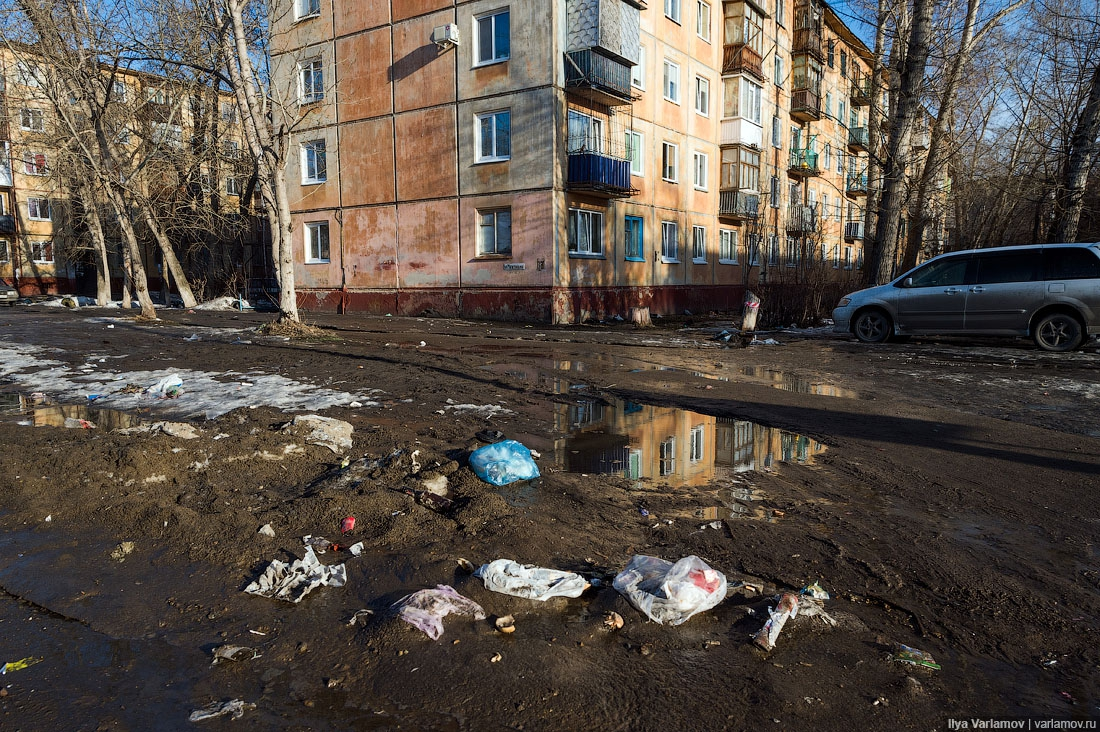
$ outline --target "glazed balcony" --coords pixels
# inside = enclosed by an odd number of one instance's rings
[[[868,192],[868,182],[866,173],[848,175],[847,179],[846,192],[849,197],[867,196]]]
[[[867,127],[851,127],[849,131],[847,144],[849,151],[856,152],[866,152],[869,148],[869,133]]]
[[[790,113],[792,118],[800,122],[811,122],[819,120],[821,116],[821,98],[819,93],[812,89],[802,89],[792,91]]]
[[[846,221],[844,228],[844,237],[846,241],[864,240],[864,221]]]
[[[730,188],[731,189],[722,188],[720,192],[719,203],[719,217],[736,221],[754,220],[758,217],[760,200],[759,194]]]
[[[745,44],[728,44],[723,47],[723,59],[722,74],[748,73],[761,81],[765,81],[762,56],[750,46]]]
[[[806,234],[814,231],[816,227],[817,221],[816,212],[813,206],[796,204],[788,207],[788,212],[786,226],[786,230],[790,233]]]
[[[796,148],[791,150],[789,159],[788,174],[793,177],[811,177],[821,175],[821,170],[819,166],[819,158],[818,153],[807,149],[800,149]]]
[[[602,104],[614,106],[632,102],[634,97],[630,84],[631,76],[631,66],[614,60],[591,49],[578,50],[565,53],[566,88],[570,91]]]
[[[586,191],[594,195],[609,198],[625,198],[636,194],[637,190],[631,186],[630,160],[612,157],[604,154],[592,152],[578,152],[568,154],[568,166],[567,181],[569,189]]]

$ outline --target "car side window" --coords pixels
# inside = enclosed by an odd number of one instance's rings
[[[1051,248],[1045,250],[1046,268],[1046,279],[1052,280],[1100,278],[1100,258],[1087,249],[1079,248]]]
[[[1039,280],[1041,258],[1039,250],[1006,254],[987,254],[976,257],[977,263],[977,284],[989,284],[1019,282],[1030,282]]]
[[[938,287],[964,284],[968,262],[968,258],[954,258],[928,264],[915,272],[912,276],[912,287]]]

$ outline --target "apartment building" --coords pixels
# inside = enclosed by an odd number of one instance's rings
[[[105,233],[116,296],[121,296],[124,261],[117,219],[102,199],[86,200],[80,194],[81,179],[71,167],[73,126],[83,135],[91,132],[79,101],[63,89],[45,61],[33,48],[0,48],[0,278],[15,285],[22,295],[94,293],[96,261],[87,224],[89,207],[96,206]],[[132,161],[131,169],[119,171],[119,176],[153,202],[181,252],[204,238],[208,244],[195,266],[213,279],[215,260],[230,257],[233,263],[219,262],[225,270],[236,268],[242,259],[241,246],[250,247],[252,234],[231,220],[240,210],[240,195],[249,175],[247,161],[242,160],[235,101],[214,91],[147,74],[104,69],[104,74],[112,74],[110,116],[116,120],[116,140],[121,159]],[[139,218],[134,222],[144,246],[143,258],[152,290],[167,299],[169,285],[160,250]],[[69,122],[60,119],[57,102],[63,105]],[[216,211],[205,219],[198,211]]]
[[[799,285],[807,269],[849,277],[862,265],[863,205],[868,188],[866,169],[869,52],[831,9],[816,0],[768,0],[768,8],[750,0],[376,0],[284,0],[273,20],[275,78],[297,93],[296,152],[288,173],[296,232],[296,278],[302,308],[409,314],[424,313],[571,323],[592,319],[740,309],[745,289],[761,280]]]

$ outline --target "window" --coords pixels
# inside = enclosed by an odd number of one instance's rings
[[[302,160],[302,181],[303,185],[323,183],[327,180],[327,156],[325,140],[312,140],[302,144],[301,150]]]
[[[1097,258],[1082,248],[1059,248],[1044,249],[1045,265],[1045,278],[1058,280],[1096,278],[1100,277],[1100,263]]]
[[[832,259],[833,269],[839,268],[840,264],[840,250],[839,245],[834,245],[832,249],[833,253]]]
[[[580,256],[603,256],[603,213],[577,209],[569,209],[568,216],[568,245],[570,254]]]
[[[725,118],[741,117],[759,126],[762,122],[761,111],[762,87],[744,77],[724,77],[723,82],[723,106],[722,113]]]
[[[788,237],[786,244],[786,265],[789,267],[795,267],[801,259],[800,243],[793,237]]]
[[[692,255],[693,263],[706,264],[706,231],[705,227],[699,226],[692,226]]]
[[[661,221],[662,243],[662,261],[667,263],[678,262],[678,223],[669,221]]]
[[[492,210],[478,210],[478,228],[477,251],[478,256],[491,255],[511,255],[511,208]]]
[[[694,462],[698,462],[702,460],[704,456],[705,425],[697,425],[692,428],[690,436],[689,461]]]
[[[843,160],[844,154],[842,151],[842,147],[838,144],[836,151],[836,170],[838,174],[843,174]]]
[[[44,113],[42,109],[25,108],[20,109],[20,123],[21,129],[30,131],[41,132],[45,130]]]
[[[632,175],[640,176],[644,175],[643,142],[642,134],[631,130],[625,131],[625,138],[627,158],[630,160],[630,170]]]
[[[631,68],[631,85],[641,90],[645,90],[645,46],[640,46],[638,50],[638,63]]]
[[[234,177],[227,177],[225,186],[227,195],[232,196],[240,196],[239,180]]]
[[[737,236],[738,232],[734,230],[720,229],[719,234],[720,245],[719,258],[719,264],[737,264]]]
[[[982,285],[987,284],[1018,282],[1032,282],[1040,279],[1040,258],[1035,256],[1035,252],[1023,252],[1014,254],[1000,255],[983,254],[975,258],[978,264],[976,284]]]
[[[510,18],[508,9],[475,17],[475,66],[489,64],[507,60],[510,56]]]
[[[54,262],[54,254],[52,241],[46,240],[44,241],[33,241],[30,243],[31,249],[31,258],[33,262],[40,263],[50,263]]]
[[[477,115],[475,128],[476,162],[493,162],[506,160],[510,159],[510,111],[505,110]]]
[[[680,24],[681,16],[681,0],[664,0],[664,12],[665,16]]]
[[[708,155],[704,153],[693,152],[693,185],[697,190],[706,191],[708,187]]]
[[[177,148],[182,145],[183,135],[182,127],[178,125],[158,122],[153,124],[152,133],[152,140],[153,144],[172,148]]]
[[[11,262],[10,247],[9,242],[6,240],[0,240],[0,262]]]
[[[311,222],[305,224],[306,263],[325,263],[330,261],[329,240],[329,222]]]
[[[768,241],[768,247],[767,260],[769,266],[777,266],[779,262],[779,241],[777,235],[770,235]]]
[[[669,436],[665,441],[661,442],[659,454],[659,469],[660,475],[665,476],[673,474],[676,468],[675,463],[676,459],[675,454],[675,436]]]
[[[27,199],[28,209],[28,217],[33,220],[46,221],[51,220],[50,205],[49,199],[43,198],[32,197]]]
[[[823,169],[828,170],[831,166],[831,161],[832,147],[830,143],[826,143],[824,147],[823,156]]]
[[[781,26],[786,26],[785,17],[785,4],[784,0],[776,0],[775,6],[777,23]]]
[[[741,79],[741,111],[740,116],[759,125],[761,124],[761,103],[762,87],[743,78]]]
[[[632,261],[644,261],[644,249],[643,218],[631,216],[626,216],[624,222],[624,247],[625,259]]]
[[[846,50],[841,49],[840,54],[840,76],[845,79],[847,75],[847,61],[848,59]]]
[[[846,106],[845,102],[841,100],[842,101],[838,101],[837,109],[838,109],[837,117],[837,121],[844,125],[846,121],[845,118],[845,114]]]
[[[240,158],[240,153],[239,142],[232,140],[226,140],[222,142],[223,153],[224,157],[229,160],[236,160]]]
[[[697,0],[697,35],[701,38],[709,43],[711,36],[711,10],[710,5],[702,0]]]
[[[664,64],[663,82],[664,98],[669,101],[679,104],[680,98],[680,68],[677,64],[665,59]]]
[[[826,92],[824,110],[825,116],[830,117],[832,116],[832,92]]]
[[[827,46],[827,64],[830,69],[834,67],[835,61],[835,40],[829,40]]]
[[[772,125],[772,144],[774,148],[782,148],[782,138],[781,134],[782,124],[780,118],[777,116],[773,116]]]
[[[672,143],[666,142],[662,142],[662,176],[663,180],[674,183],[678,181],[678,146]]]
[[[299,20],[319,16],[320,12],[320,0],[295,0],[296,19]]]
[[[220,106],[220,113],[222,121],[231,124],[235,124],[238,119],[238,109],[236,104],[231,102],[222,102]]]
[[[774,82],[776,86],[782,87],[784,78],[783,71],[782,57],[777,54],[774,58]]]
[[[722,148],[721,187],[747,191],[759,191],[760,159],[760,151],[745,147]]]
[[[779,178],[773,175],[770,179],[769,200],[771,208],[779,208],[781,195]]]
[[[709,116],[709,80],[702,77],[696,77],[695,94],[695,109],[697,113],[703,116]]]
[[[18,61],[16,67],[16,76],[19,83],[25,86],[36,88],[40,87],[43,77],[41,71],[37,65],[24,61]]]
[[[37,175],[44,176],[49,174],[45,153],[31,152],[24,153],[24,172],[29,175]]]
[[[322,60],[318,58],[303,62],[299,66],[299,103],[304,105],[319,102],[324,99],[324,78]]]
[[[591,152],[602,154],[604,150],[604,120],[575,110],[569,110],[567,116],[568,129],[567,148],[567,154]]]
[[[749,266],[759,266],[760,260],[760,254],[762,235],[758,234],[748,234],[748,262]]]
[[[852,253],[852,246],[844,246],[844,269],[852,269],[853,264]],[[842,53],[842,61],[843,59],[843,51]]]

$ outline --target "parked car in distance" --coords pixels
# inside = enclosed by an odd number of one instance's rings
[[[834,332],[853,333],[861,342],[876,343],[911,334],[953,334],[1030,336],[1041,350],[1061,352],[1076,349],[1090,336],[1100,334],[1100,243],[1034,245],[961,251],[937,256],[884,285],[857,291],[842,298],[833,312]]]
[[[19,299],[19,294],[17,290],[6,282],[0,281],[0,302],[5,303],[11,306]]]

